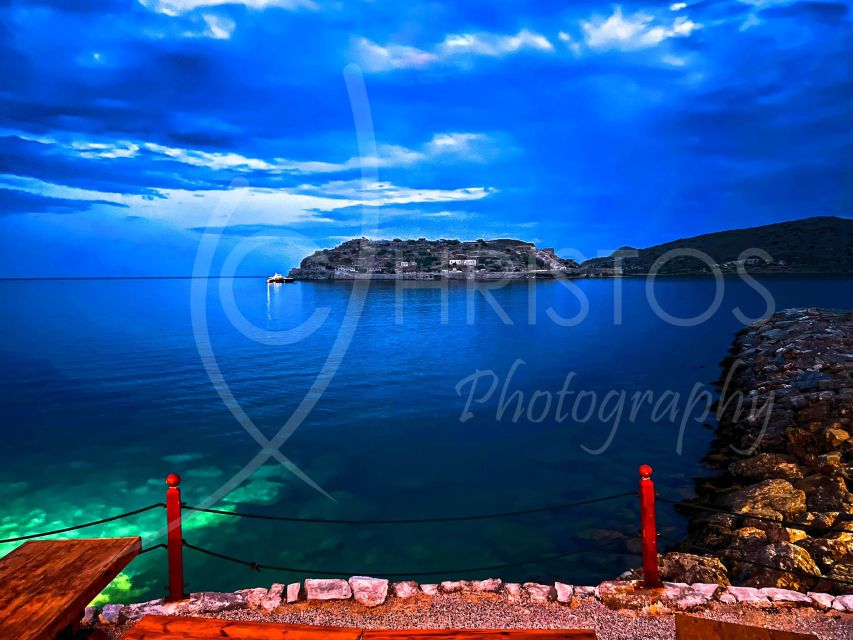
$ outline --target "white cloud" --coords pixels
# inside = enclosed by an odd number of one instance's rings
[[[654,17],[644,13],[637,13],[627,17],[622,14],[621,8],[617,7],[608,19],[597,15],[589,21],[582,21],[581,25],[584,32],[586,44],[591,48],[601,50],[616,49],[624,51],[653,47],[670,38],[688,36],[701,26],[686,17],[678,17],[668,26],[662,26],[654,23]]]
[[[366,70],[379,71],[409,68],[420,68],[438,61],[438,55],[409,46],[399,45],[393,45],[381,46],[365,38],[359,38],[356,42],[356,50],[361,64]]]
[[[72,142],[71,147],[77,150],[79,156],[86,158],[102,158],[106,159],[127,158],[136,156],[140,147],[136,144],[129,142],[102,143],[84,142]],[[51,145],[56,141],[50,140]]]
[[[686,60],[683,58],[669,54],[662,56],[661,60],[666,64],[677,67],[681,67],[686,64]]]
[[[484,33],[475,33],[453,34],[446,36],[444,40],[427,50],[405,45],[390,44],[383,46],[364,38],[360,38],[355,41],[355,55],[365,70],[374,72],[426,67],[438,63],[467,59],[473,57],[500,57],[526,50],[553,51],[553,45],[545,36],[522,28],[516,35]]]
[[[348,180],[346,181],[334,181],[318,185],[301,185],[295,189],[302,193],[320,194],[336,198],[340,198],[349,203],[340,207],[356,204],[367,204],[375,206],[382,206],[392,204],[404,204],[479,200],[497,191],[487,187],[472,187],[447,190],[439,189],[418,189],[397,186],[389,182],[379,181],[366,184],[359,180]]]
[[[476,133],[439,133],[417,151],[403,146],[383,144],[377,145],[376,156],[354,157],[339,163],[319,161],[297,161],[281,158],[266,160],[248,157],[233,153],[223,153],[168,147],[152,143],[141,143],[147,150],[183,163],[215,170],[228,170],[240,172],[263,171],[293,174],[317,174],[357,170],[363,167],[380,168],[394,168],[405,167],[432,160],[439,156],[452,156],[460,160],[480,161],[493,150],[493,140],[484,134]]]
[[[0,174],[0,185],[32,193],[61,198],[110,202],[127,206],[117,211],[122,217],[129,214],[186,228],[233,225],[281,225],[305,223],[326,223],[335,221],[328,214],[333,211],[363,205],[380,207],[385,205],[467,201],[483,199],[496,191],[486,187],[473,187],[457,189],[420,189],[400,186],[387,182],[363,183],[357,180],[333,182],[280,189],[243,187],[219,190],[159,189],[157,199],[146,196],[103,192],[63,186],[35,179]],[[96,206],[92,209],[115,215],[117,210]]]
[[[235,27],[234,21],[227,17],[213,14],[205,14],[202,16],[207,28],[206,35],[216,39],[229,39]]]
[[[442,43],[438,45],[438,51],[445,57],[462,54],[471,54],[495,57],[517,52],[523,49],[535,49],[543,51],[553,51],[553,46],[547,38],[523,28],[517,35],[503,35],[486,33],[474,34],[460,34],[448,35]]]
[[[687,3],[683,2],[678,2],[671,4],[670,7],[669,7],[671,11],[678,11],[682,10],[687,7]]]
[[[564,31],[560,31],[558,34],[558,38],[562,41],[565,42],[569,42],[572,40],[571,35]]]
[[[314,9],[318,5],[312,0],[138,0],[146,7],[157,12],[172,16],[176,16],[199,8],[217,6],[229,4],[234,5],[242,5],[254,9],[264,9],[270,7],[275,7],[292,10],[303,9]]]

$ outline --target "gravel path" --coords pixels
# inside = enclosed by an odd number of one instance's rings
[[[264,615],[253,610],[243,609],[208,615],[216,618],[351,627],[380,628],[594,628],[600,640],[675,640],[674,616],[667,614],[647,615],[625,610],[613,611],[594,600],[584,600],[577,609],[554,603],[543,605],[528,605],[508,603],[500,596],[488,594],[444,594],[439,596],[420,596],[407,599],[394,599],[372,610],[354,602],[304,603],[288,606],[276,614]],[[806,608],[777,611],[762,611],[729,605],[715,604],[701,614],[706,617],[770,628],[812,633],[822,640],[853,640],[853,614],[823,613]],[[116,630],[115,638],[120,638],[128,626]]]

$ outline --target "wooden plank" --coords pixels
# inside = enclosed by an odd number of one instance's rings
[[[68,626],[78,621],[84,609],[118,574],[141,551],[141,539],[137,537],[118,538],[30,541],[0,559],[0,639],[28,640],[53,638]]]
[[[186,617],[177,617],[148,615],[144,617],[124,636],[124,640],[203,640],[227,638],[238,640],[366,640],[404,640],[409,638],[446,640],[595,640],[595,632],[586,630],[365,630],[352,628],[324,627]]]
[[[428,639],[445,640],[596,640],[596,636],[593,630],[496,630],[470,629],[411,629],[409,630],[365,630],[361,640],[404,640],[413,639],[424,640]]]
[[[356,628],[322,627],[303,625],[293,625],[186,617],[177,617],[149,615],[144,617],[124,636],[124,640],[201,640],[226,638],[245,640],[322,640],[326,639],[341,640],[359,640],[362,632]]]
[[[816,635],[769,629],[720,621],[682,614],[676,614],[676,640],[818,640]]]

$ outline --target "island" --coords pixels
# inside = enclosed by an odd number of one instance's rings
[[[581,262],[559,256],[553,248],[537,248],[534,243],[508,238],[467,241],[452,239],[429,240],[425,238],[381,240],[358,238],[346,241],[336,247],[317,251],[302,260],[300,266],[292,269],[288,276],[296,280],[371,279],[465,279],[486,280],[645,276],[652,272],[668,276],[697,276],[717,274],[737,274],[741,269],[756,274],[853,274],[853,219],[824,216],[751,228],[723,231],[673,241],[641,249],[624,246],[610,255]]]
[[[332,249],[320,250],[302,260],[300,266],[291,270],[289,277],[300,280],[355,279],[429,279],[446,278],[503,279],[552,278],[557,275],[580,271],[580,266],[575,260],[560,258],[552,248],[538,248],[532,243],[511,239],[477,240],[473,241],[413,239],[374,240],[360,238],[347,241]],[[614,271],[605,267],[602,271]]]

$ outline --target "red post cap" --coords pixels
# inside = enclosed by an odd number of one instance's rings
[[[180,476],[174,473],[170,473],[166,478],[166,485],[173,488],[176,487],[180,484],[181,480]]]
[[[642,478],[646,479],[651,478],[653,472],[652,467],[646,464],[644,464],[639,467],[639,472]]]

